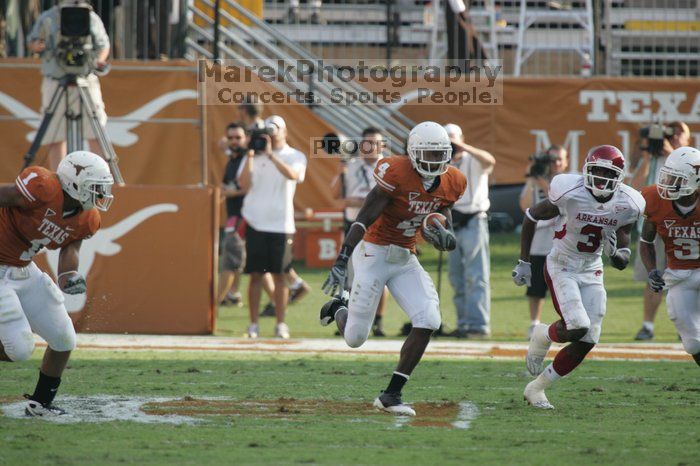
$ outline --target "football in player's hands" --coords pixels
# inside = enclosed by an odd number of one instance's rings
[[[443,214],[435,212],[427,215],[423,220],[421,232],[425,240],[434,246],[436,249],[444,251],[454,249],[456,245],[456,240],[453,233],[450,229],[447,219]]]

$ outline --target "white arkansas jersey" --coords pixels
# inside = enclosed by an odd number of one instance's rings
[[[639,192],[628,186],[621,183],[610,200],[604,203],[597,201],[589,190],[584,187],[583,175],[561,174],[554,177],[550,185],[549,200],[558,207],[561,215],[554,237],[553,251],[576,257],[588,259],[601,256],[603,240],[608,234],[626,225],[636,223],[644,212],[645,201]]]

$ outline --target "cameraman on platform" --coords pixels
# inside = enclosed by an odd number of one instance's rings
[[[59,86],[59,80],[69,74],[64,67],[66,58],[62,58],[61,29],[61,9],[65,7],[76,7],[89,9],[90,31],[89,38],[83,46],[90,71],[85,78],[88,85],[88,91],[96,108],[99,122],[104,127],[107,120],[98,79],[93,71],[102,71],[106,69],[110,51],[109,38],[100,17],[93,11],[90,2],[77,0],[63,0],[59,4],[47,10],[39,16],[28,37],[29,49],[34,53],[40,54],[42,59],[42,113],[46,110]],[[66,153],[66,122],[64,117],[66,112],[65,98],[62,98],[42,142],[49,145],[48,152],[48,168],[55,171]],[[90,125],[86,109],[84,108],[82,118],[83,134],[88,141],[90,151],[101,155],[101,150]],[[76,87],[71,87],[68,93],[71,111],[77,114],[80,109],[80,99]]]
[[[637,190],[656,183],[659,171],[663,167],[667,157],[675,149],[689,145],[690,137],[690,128],[684,123],[677,120],[666,125],[656,123],[641,129],[638,146],[641,156],[636,165],[635,172],[631,179],[630,185]],[[663,293],[654,293],[647,282],[644,294],[643,325],[636,335],[634,340],[651,340],[654,336],[654,321],[659,307],[663,298]],[[663,242],[660,235],[657,235],[654,245],[659,270],[664,270],[666,266],[666,256]],[[634,280],[648,282],[647,273],[640,256],[638,247],[634,267]]]
[[[548,198],[549,186],[553,177],[566,171],[568,167],[568,155],[566,149],[558,145],[552,145],[545,152],[536,154],[530,157],[531,163],[526,174],[526,183],[520,195],[519,205],[523,212],[543,200]],[[552,248],[555,226],[555,219],[543,221],[538,221],[530,250],[532,272],[531,285],[527,288],[526,295],[528,297],[531,323],[528,332],[528,340],[531,336],[532,331],[540,322],[543,302],[547,292],[547,288],[544,278],[544,267],[547,255]]]

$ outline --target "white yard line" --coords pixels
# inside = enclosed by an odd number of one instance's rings
[[[402,340],[386,339],[388,340],[370,339],[361,348],[355,349],[349,348],[341,338],[327,339],[292,339],[288,340],[274,339],[248,339],[212,336],[129,335],[105,334],[78,334],[78,349],[91,350],[178,351],[200,351],[233,352],[263,354],[270,353],[292,355],[297,354],[322,355],[327,354],[350,355],[397,355],[403,344]],[[430,343],[426,353],[428,358],[487,359],[519,360],[523,358],[527,350],[527,343],[521,343],[486,341],[461,341],[437,339]],[[680,343],[646,343],[642,344],[624,343],[615,344],[598,344],[590,355],[591,359],[634,360],[690,360],[690,356],[685,353]],[[41,339],[37,338],[38,345],[45,345]],[[559,348],[555,346],[550,355]]]

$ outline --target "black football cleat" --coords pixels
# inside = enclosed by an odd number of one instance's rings
[[[374,401],[373,406],[378,409],[384,411],[397,415],[406,416],[415,416],[416,414],[415,410],[408,405],[403,403],[401,397],[401,393],[396,393],[382,392]]]
[[[23,396],[28,400],[25,406],[25,415],[31,417],[53,417],[62,415],[66,415],[66,411],[52,404],[45,405],[35,400],[31,399],[30,395],[26,394]]]

